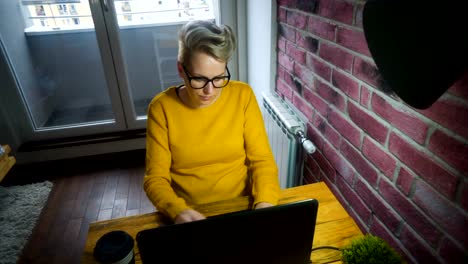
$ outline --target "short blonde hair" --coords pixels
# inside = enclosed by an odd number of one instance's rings
[[[226,25],[221,25],[219,26],[210,21],[198,20],[200,21],[193,21],[189,22],[182,27],[179,32],[179,46],[178,61],[181,63],[185,63],[190,62],[190,56],[195,52],[203,52],[219,61],[228,62],[232,55],[236,47],[236,38],[231,28]]]

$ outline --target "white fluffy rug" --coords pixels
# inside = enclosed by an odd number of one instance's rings
[[[53,185],[50,181],[20,186],[4,187],[0,186],[0,264],[5,264],[16,263],[20,253],[26,243],[47,200]]]

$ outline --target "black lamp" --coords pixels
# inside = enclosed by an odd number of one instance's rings
[[[429,107],[468,70],[468,16],[467,1],[389,0],[368,0],[365,4],[363,11],[363,27],[369,49],[383,79],[390,88],[404,101],[409,105],[416,108],[424,109]]]

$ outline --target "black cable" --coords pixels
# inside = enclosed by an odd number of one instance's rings
[[[328,249],[341,251],[342,250],[336,247],[330,246],[320,246],[322,247],[317,247],[312,249],[311,251],[313,251],[323,249]]]

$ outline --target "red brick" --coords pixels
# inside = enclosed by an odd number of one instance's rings
[[[342,45],[343,46],[352,50],[368,56],[371,57],[364,34],[362,31],[345,28],[338,27],[337,32],[337,43]]]
[[[277,80],[276,85],[276,90],[280,95],[285,97],[289,99],[290,100],[292,100],[292,89],[288,86],[282,81],[281,80]]]
[[[383,118],[391,124],[420,144],[424,144],[425,140],[427,136],[429,126],[423,121],[415,115],[413,111],[402,104],[397,106],[393,106],[377,94],[373,94],[372,99],[372,108],[374,112]]]
[[[439,255],[444,259],[446,263],[455,263],[460,262],[460,260],[466,259],[466,251],[465,251],[448,238],[444,238],[441,243],[441,245],[439,251]]]
[[[291,0],[277,0],[278,7],[279,6],[286,7],[290,7],[291,5],[292,4],[293,4]],[[295,0],[294,3],[296,2]]]
[[[308,24],[308,28],[307,26],[308,31],[316,35],[325,39],[331,40],[335,40],[335,37],[336,25],[332,23],[326,21],[318,17],[313,16],[309,16]]]
[[[379,190],[384,200],[392,206],[395,211],[410,225],[430,244],[434,247],[438,242],[442,235],[434,225],[429,221],[427,216],[426,216],[416,207],[402,194],[390,183],[385,179],[385,178],[381,178],[379,186]]]
[[[355,20],[354,24],[356,27],[363,28],[362,19],[363,7],[364,9],[364,3],[357,3],[356,5]]]
[[[295,63],[294,68],[294,74],[301,80],[303,84],[309,87],[313,87],[314,78],[312,72],[306,67],[299,64]]]
[[[337,186],[338,188],[349,204],[353,209],[365,223],[369,223],[371,216],[371,211],[367,206],[356,193],[348,184],[342,177],[337,177],[336,180]]]
[[[342,157],[342,155],[335,150],[332,146],[328,144],[324,144],[323,155],[329,160],[331,164],[346,181],[350,184],[352,184],[354,180],[355,171],[346,159]]]
[[[372,186],[376,186],[378,177],[377,170],[373,168],[371,164],[364,158],[360,152],[356,150],[346,141],[342,140],[340,148],[342,154],[353,166],[368,183]]]
[[[313,153],[312,156],[318,164],[324,173],[327,178],[333,183],[335,182],[336,172],[332,165],[329,162],[319,151],[317,151]],[[327,143],[324,143],[324,149],[326,145],[327,147]]]
[[[278,35],[283,37],[292,42],[295,43],[296,30],[293,28],[284,24],[280,23],[278,26]]]
[[[280,65],[278,65],[277,68],[277,78],[284,80],[284,76],[285,72],[284,67],[283,67]]]
[[[407,260],[411,259],[410,258],[403,249],[404,248],[401,244],[397,238],[395,238],[394,234],[386,229],[383,224],[378,218],[374,216],[372,220],[372,225],[370,228],[370,233],[379,237],[386,241],[393,249],[395,249],[400,256],[408,262],[406,263],[413,263]]]
[[[408,142],[403,139],[392,132],[390,135],[389,144],[389,150],[395,155],[404,163],[437,189],[443,194],[450,199],[454,199],[458,178],[444,169],[433,159],[426,154],[418,150]]]
[[[341,22],[351,25],[353,20],[353,4],[339,0],[326,0],[328,1],[320,0],[318,8],[318,14],[325,17]]]
[[[283,37],[279,36],[278,39],[278,49],[284,52],[286,51],[286,42],[289,42]]]
[[[334,46],[321,42],[320,46],[319,55],[322,58],[327,61],[348,72],[351,72],[351,70],[353,62],[353,55],[342,49],[337,46]]]
[[[294,59],[297,64],[297,62],[304,65],[305,65],[306,58],[305,53],[305,51],[297,48],[295,45],[290,42],[287,42],[286,45],[286,54],[290,57]]]
[[[336,197],[340,204],[344,207],[346,207],[346,202],[345,200],[337,188],[335,184],[330,181],[331,180],[326,177],[323,177],[324,181],[327,186],[331,191],[335,197]]]
[[[278,58],[279,64],[285,68],[287,70],[291,72],[294,70],[294,60],[289,57],[284,53],[280,51],[278,53]]]
[[[371,188],[367,186],[362,179],[356,180],[356,184],[355,191],[359,194],[361,198],[370,208],[373,214],[374,214],[393,232],[397,231],[401,223],[401,217],[397,215],[385,201]]]
[[[415,192],[412,200],[427,214],[447,232],[464,245],[468,245],[468,236],[465,231],[468,224],[468,218],[462,211],[457,208],[453,204],[442,197],[437,192],[422,181],[417,181],[415,185]]]
[[[419,112],[445,127],[449,129],[458,134],[466,139],[468,139],[468,120],[468,107],[467,105],[457,101],[450,98],[441,97],[429,108],[426,110],[420,110]]]
[[[321,96],[324,100],[333,105],[342,112],[344,112],[346,107],[346,104],[344,96],[343,96],[337,92],[325,83],[320,81],[317,79],[315,79],[315,85],[317,93]]]
[[[293,104],[304,114],[306,118],[310,121],[312,120],[314,111],[313,110],[311,106],[301,97],[294,94],[293,97]]]
[[[392,180],[395,169],[397,164],[395,159],[390,155],[380,146],[372,141],[372,140],[365,136],[363,143],[362,152],[366,158],[370,161],[378,168],[382,171],[382,173]]]
[[[289,11],[288,9],[287,14],[287,23],[290,25],[300,29],[305,29],[307,24],[307,17],[304,13],[300,13],[293,11]]]
[[[361,85],[361,89],[360,104],[366,108],[367,109],[369,108],[369,104],[371,96],[371,91],[365,85]]]
[[[353,75],[372,86],[376,88],[379,86],[380,75],[378,70],[374,64],[372,62],[361,59],[363,58],[355,57],[353,68]]]
[[[316,183],[320,181],[321,181],[320,174],[320,170],[318,175],[313,174],[307,166],[307,164],[304,168],[303,173],[303,182],[300,184],[309,184]]]
[[[287,10],[283,8],[279,7],[281,8],[278,8],[278,20],[279,22],[283,22],[286,23],[287,21]]]
[[[317,114],[314,117],[313,124],[321,133],[334,147],[338,149],[340,145],[341,138],[340,134],[327,123],[324,118]]]
[[[332,74],[332,84],[336,87],[342,91],[351,98],[358,102],[359,102],[359,84],[351,78],[347,76],[347,74],[342,73],[339,71],[335,69],[333,69]]]
[[[400,240],[408,251],[410,252],[412,256],[416,259],[417,263],[438,263],[436,256],[436,253],[432,250],[430,246],[425,243],[420,237],[416,235],[414,231],[410,230],[410,227],[404,226],[401,232]]]
[[[318,40],[314,38],[311,36],[304,34],[301,32],[296,32],[296,42],[298,46],[303,48],[308,51],[312,53],[316,53],[318,48]]]
[[[462,185],[461,203],[462,208],[466,211],[468,211],[468,182],[464,181],[466,182],[461,183]]]
[[[331,72],[331,67],[329,66],[316,56],[309,53],[307,53],[306,56],[306,64],[308,68],[309,68],[315,73],[321,77],[328,81],[330,80]]]
[[[408,196],[411,190],[415,176],[406,169],[402,167],[401,166],[397,179],[396,184],[399,189],[405,194]]]
[[[283,79],[288,86],[294,89],[295,88],[294,77],[292,74],[287,71],[284,71],[284,77]]]
[[[309,1],[296,0],[296,5],[295,7],[300,10],[309,13],[316,13],[317,11],[318,0],[307,0]]]
[[[319,112],[323,117],[327,116],[328,112],[328,108],[329,108],[327,103],[313,92],[308,89],[304,89],[303,91],[304,99],[312,105],[318,113]]]
[[[329,122],[342,136],[348,140],[355,146],[358,148],[360,147],[361,139],[361,131],[341,114],[335,110],[331,109],[329,112],[327,117]]]
[[[310,123],[307,123],[307,138],[309,138],[316,147],[318,150],[323,151],[324,139],[324,138],[318,130],[314,127],[312,127]],[[314,117],[316,115],[315,113]]]
[[[354,212],[356,211],[351,210],[346,212],[348,212],[348,213],[358,226],[362,233],[364,234],[368,233],[368,223],[364,223],[360,217]]]
[[[463,174],[468,175],[468,144],[462,142],[455,138],[448,135],[440,130],[436,130],[431,136],[429,142],[428,149],[437,155]]]
[[[456,82],[452,85],[448,91],[453,94],[466,100],[468,100],[468,69],[461,78]]]
[[[386,140],[389,129],[381,122],[376,119],[358,106],[353,103],[349,102],[348,105],[348,112],[350,117],[353,122],[373,138],[383,145]]]
[[[306,164],[310,171],[311,176],[315,179],[320,179],[320,168],[316,161],[308,155],[305,155],[306,159]]]

